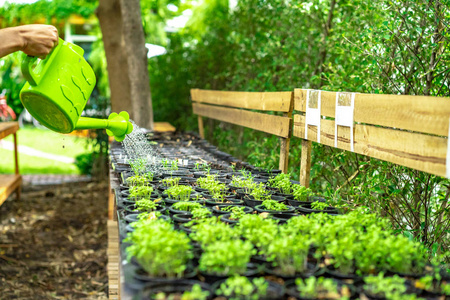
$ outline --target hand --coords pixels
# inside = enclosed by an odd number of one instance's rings
[[[37,56],[42,58],[49,54],[52,49],[58,44],[58,33],[57,29],[53,26],[49,25],[33,24],[34,25],[26,25],[15,27],[18,31],[22,41],[22,45],[20,49],[22,51],[28,55],[33,56]]]

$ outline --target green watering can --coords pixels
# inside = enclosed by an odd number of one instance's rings
[[[22,62],[21,69],[24,76],[27,81],[20,93],[20,98],[24,106],[35,119],[48,128],[60,133],[69,133],[77,129],[106,129],[107,134],[114,137],[118,142],[123,141],[126,134],[132,133],[133,127],[129,120],[129,114],[124,111],[118,113],[111,113],[107,119],[100,119],[81,117],[82,112],[95,86],[96,78],[92,69],[83,57],[84,50],[78,46],[59,39],[59,43],[45,59],[38,61],[37,57],[26,56]]]

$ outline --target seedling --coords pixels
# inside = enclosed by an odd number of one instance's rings
[[[311,189],[310,189],[298,184],[294,184],[293,186],[292,184],[293,191],[292,193],[294,197],[294,199],[298,201],[307,202],[309,197],[315,196],[314,195],[314,194]]]
[[[267,191],[265,186],[263,183],[259,183],[254,186],[250,193],[254,198],[256,200],[260,201],[269,200],[271,196],[270,195],[269,191]]]
[[[135,186],[146,185],[147,183],[147,178],[143,176],[139,175],[135,175],[135,176],[128,177],[126,180],[126,183],[130,186]]]
[[[150,186],[131,186],[129,190],[131,198],[136,200],[138,198],[148,198],[150,197],[152,192],[153,192],[153,188]]]
[[[218,241],[209,245],[204,248],[204,252],[201,257],[199,263],[199,268],[201,271],[208,272],[223,276],[227,276],[237,274],[245,274],[251,256],[256,253],[256,251],[251,243],[247,241],[243,241],[239,239],[232,240]]]
[[[297,278],[295,282],[296,283],[296,287],[301,297],[308,298],[333,299],[349,299],[350,293],[347,295],[342,295],[339,293],[337,283],[333,280],[328,278],[320,277],[318,278],[314,277],[310,277],[306,279]]]
[[[187,266],[187,262],[193,257],[191,250],[190,238],[183,232],[174,230],[171,224],[165,221],[158,219],[154,220],[140,219],[135,226],[135,230],[129,233],[125,241],[132,244],[126,248],[128,261],[134,257],[146,272],[153,277],[182,277]]]
[[[196,202],[182,201],[175,203],[171,207],[177,210],[187,211],[191,212],[196,209],[202,209],[203,207],[200,203]]]
[[[267,210],[274,211],[283,211],[288,210],[288,207],[283,203],[273,200],[264,200],[261,205],[263,207]]]
[[[190,198],[191,193],[194,191],[192,187],[191,186],[177,185],[169,188],[164,192],[172,199],[183,201],[188,201]]]
[[[290,174],[281,173],[276,176],[268,180],[268,185],[271,187],[279,189],[282,193],[287,194],[291,194],[292,192],[292,185],[290,179]]]
[[[163,186],[167,187],[171,187],[176,186],[178,185],[181,178],[177,177],[168,177],[161,180],[160,181],[163,185]]]
[[[231,300],[255,300],[266,297],[268,285],[267,281],[263,278],[254,278],[251,282],[247,277],[235,275],[235,276],[228,278],[225,282],[221,284],[218,290],[216,291],[218,295],[224,296]]]
[[[202,207],[198,208],[194,208],[191,212],[192,212],[192,218],[196,220],[201,220],[209,218],[212,214],[212,212],[206,208]]]
[[[157,209],[157,204],[153,201],[149,199],[139,199],[141,200],[137,200],[135,204],[136,208],[135,211],[151,212]]]
[[[311,203],[311,208],[315,210],[324,210],[328,207],[330,206],[325,202],[316,201]]]

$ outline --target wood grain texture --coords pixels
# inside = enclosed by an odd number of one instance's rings
[[[192,101],[203,103],[233,107],[240,108],[268,111],[289,112],[291,107],[292,96],[293,92],[247,92],[225,91],[204,90],[196,89],[191,89],[191,97]]]
[[[309,140],[302,139],[301,146],[302,146],[301,153],[300,177],[300,184],[308,188],[309,186],[310,181],[311,159],[312,142]]]
[[[206,139],[205,138],[204,130],[203,117],[199,115],[198,118],[198,122],[199,134],[202,139]]]
[[[289,138],[290,128],[290,118],[281,116],[278,116],[255,112],[232,108],[228,108],[215,106],[196,103],[193,103],[193,113],[202,116],[233,124],[239,125],[271,134],[286,138]]]
[[[280,151],[279,168],[283,173],[287,173],[288,169],[289,156],[290,138],[280,138]]]
[[[7,199],[12,192],[16,190],[18,191],[20,188],[22,182],[22,178],[21,175],[17,174],[1,174],[0,177],[0,206]]]
[[[0,122],[0,139],[2,139],[9,135],[14,133],[18,131],[19,130],[19,126],[18,122]]]
[[[447,138],[378,127],[369,125],[355,124],[354,131],[354,149],[356,153],[391,162],[400,165],[437,175],[445,177],[446,171]],[[321,144],[323,144],[334,147],[334,135],[335,129],[333,120],[321,120]],[[338,127],[338,141],[337,148],[350,151],[350,129],[345,127]],[[305,134],[305,117],[302,115],[294,115],[294,130],[293,135],[297,137],[304,138]],[[308,131],[308,139],[312,141],[317,141],[317,127],[309,126]]]
[[[399,95],[369,94],[355,94],[355,100],[354,121],[356,122],[395,128],[437,135],[448,136],[450,113],[450,98],[444,98],[421,96]],[[321,115],[334,118],[335,112],[336,92],[321,91]],[[294,89],[294,110],[306,112],[306,100],[307,90],[301,89]]]

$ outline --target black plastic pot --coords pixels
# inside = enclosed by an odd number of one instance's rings
[[[268,285],[265,297],[261,297],[258,299],[262,300],[283,299],[283,294],[284,296],[285,291],[283,286],[277,283],[272,281],[267,280],[265,281],[269,284]],[[217,297],[222,297],[224,296],[218,294],[217,292],[220,287],[220,285],[226,281],[227,280],[219,280],[212,285],[212,288],[214,292]],[[235,297],[233,294],[231,297]]]
[[[271,213],[270,216],[271,217],[275,220],[276,220],[280,223],[286,223],[290,218],[301,215],[297,213]]]
[[[217,202],[212,199],[205,199],[205,201],[206,205],[210,206],[225,205],[225,204],[232,205],[240,205],[244,204],[244,201],[239,199],[231,198],[227,198],[229,199],[226,199],[222,202]]]
[[[340,299],[346,296],[350,299],[354,298],[355,291],[354,287],[352,285],[346,284],[345,284],[348,288],[348,295],[342,295],[342,294],[336,297],[331,298],[324,295],[320,296],[317,298],[301,297],[296,287],[295,280],[296,279],[292,279],[285,282],[286,295],[295,299],[307,300],[320,299],[327,299],[331,300],[336,299]],[[342,281],[337,280],[333,280],[336,281],[338,285],[338,289],[339,293],[343,293],[342,286],[344,285]]]
[[[210,273],[199,270],[199,274],[205,278],[205,282],[212,284],[215,282],[226,279],[229,275],[221,275],[214,273]],[[261,271],[261,267],[257,265],[252,263],[248,263],[246,272],[244,274],[240,274],[240,275],[253,278],[253,277],[257,277],[260,273]]]
[[[307,269],[300,273],[292,274],[294,275],[288,274],[284,274],[277,269],[279,268],[275,268],[271,266],[265,268],[265,273],[274,276],[282,278],[284,280],[289,280],[297,278],[305,278],[313,276],[319,276],[325,273],[325,269],[322,268],[318,265],[307,263]]]
[[[149,276],[147,272],[143,269],[141,268],[137,268],[136,270],[135,268],[135,272],[133,275],[134,278],[140,281],[147,282],[157,283],[166,282],[171,282],[181,279],[179,278],[173,277],[175,278],[161,277],[155,277]],[[197,276],[197,271],[192,265],[188,265],[182,277],[182,278],[187,279],[193,278]]]
[[[231,215],[232,214],[223,214],[219,216],[220,221],[221,221],[228,224],[233,225],[237,224],[240,221],[238,220],[233,220],[229,219]]]
[[[212,211],[217,214],[219,215],[230,214],[230,212],[228,211],[222,211],[221,209],[225,207],[233,206],[240,207],[244,207],[244,211],[247,213],[252,213],[253,211],[254,210],[250,207],[237,204],[233,204],[224,204],[213,206],[212,207]]]
[[[180,296],[186,291],[190,291],[195,284],[200,285],[203,291],[208,291],[209,295],[207,299],[212,299],[214,294],[212,289],[210,285],[201,281],[180,279],[181,280],[177,280],[169,282],[151,283],[146,285],[144,289],[138,294],[138,299],[148,300],[152,300],[157,293],[165,293],[166,297],[179,294]]]
[[[262,207],[264,206],[261,205],[256,205],[254,208],[257,212],[264,213],[264,212],[269,213],[276,214],[291,213],[295,211],[295,208],[291,206],[287,206],[287,210],[280,211],[272,210],[268,210]]]
[[[318,213],[338,214],[339,214],[337,208],[331,207],[331,206],[324,209],[325,210],[320,210],[312,209],[311,207],[311,203],[307,204],[299,205],[297,208],[298,211],[305,214]]]
[[[254,208],[258,205],[261,205],[262,203],[262,201],[256,200],[251,196],[247,196],[243,198],[244,202],[246,205],[251,207]],[[272,195],[271,194],[271,199],[276,201],[283,202],[285,201],[285,198],[280,196]]]
[[[135,209],[135,205],[133,204],[128,206],[127,207],[126,205],[125,210],[127,214],[133,213],[133,214],[137,212],[137,213],[141,213],[146,211],[136,211]],[[157,209],[153,211],[155,211],[163,213],[166,209],[167,208],[159,204],[157,204]]]
[[[173,221],[179,224],[182,224],[190,222],[192,219],[192,214],[188,213],[184,214],[176,214],[172,215]]]

